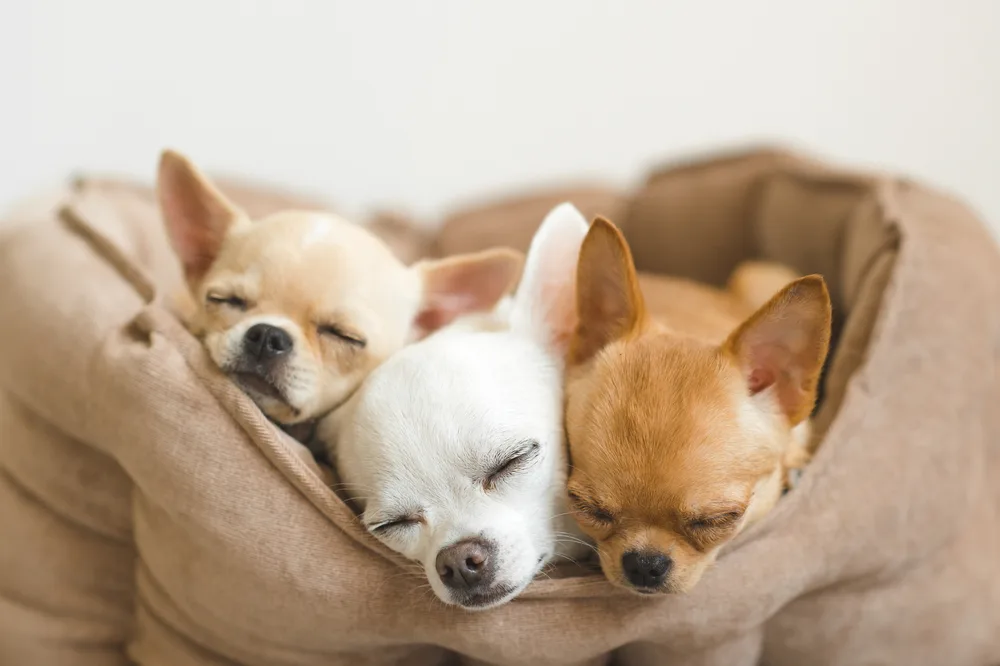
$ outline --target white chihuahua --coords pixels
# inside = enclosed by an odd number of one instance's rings
[[[464,318],[394,355],[369,376],[348,403],[320,426],[320,438],[327,443],[344,485],[357,500],[365,527],[391,549],[421,563],[435,594],[446,604],[477,610],[498,606],[516,597],[554,556],[581,557],[589,548],[568,512],[565,485],[567,473],[563,421],[563,361],[575,321],[575,277],[580,245],[589,227],[578,209],[564,203],[548,214],[532,241],[521,282],[514,297],[501,304],[491,316]]]

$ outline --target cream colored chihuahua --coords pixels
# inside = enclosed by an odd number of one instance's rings
[[[498,249],[435,261],[421,261],[410,267],[403,265],[381,241],[364,228],[327,213],[286,211],[253,221],[223,196],[195,166],[177,152],[165,151],[159,165],[158,194],[168,235],[182,264],[193,301],[187,324],[203,342],[213,361],[245,391],[271,419],[284,426],[312,421],[343,403],[372,369],[408,342],[423,337],[463,314],[490,309],[511,289],[520,271],[522,256],[513,250]]]

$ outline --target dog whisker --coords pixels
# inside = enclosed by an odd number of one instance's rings
[[[333,489],[337,490],[341,490],[353,488],[360,490],[364,492],[371,492],[371,488],[365,484],[351,483],[340,482],[329,486]]]
[[[344,496],[343,499],[348,502],[351,503],[357,502],[359,500],[363,500],[367,502],[370,498],[368,496],[358,495],[354,495],[350,496]]]
[[[576,543],[588,546],[592,548],[592,544],[584,539],[572,535],[562,534],[557,534],[553,536],[558,541],[564,543]]]
[[[568,534],[569,533],[556,532],[554,535],[556,543],[569,543],[578,544],[586,547],[595,552],[599,552],[595,546],[589,542],[574,535]]]
[[[384,579],[380,585],[376,589],[376,593],[380,593],[384,587],[392,581],[402,578],[422,578],[424,574],[423,568],[418,565],[405,565],[400,567],[401,571],[398,573],[391,575]]]
[[[598,580],[585,582],[578,585],[574,587],[574,591],[590,591],[596,589],[594,588],[603,587],[610,584],[607,580],[602,577],[602,578]]]
[[[577,559],[565,554],[561,553],[556,553],[555,556],[562,558],[567,561],[574,564],[581,564]]]
[[[552,516],[552,520],[555,520],[559,518],[571,515],[574,516],[581,515],[582,512],[575,510],[571,510],[562,513],[556,514]]]

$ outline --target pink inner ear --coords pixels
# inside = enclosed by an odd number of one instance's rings
[[[782,345],[767,344],[758,342],[756,347],[752,346],[746,352],[744,359],[745,379],[749,394],[753,396],[773,387],[775,397],[785,415],[793,415],[807,397],[801,382],[801,374],[796,366],[797,359],[791,350]]]
[[[421,337],[447,325],[463,314],[490,311],[508,290],[521,265],[520,257],[512,251],[489,251],[475,256],[457,257],[431,263],[424,273],[424,303],[414,319],[417,334]]]
[[[211,200],[209,194],[188,183],[171,187],[171,181],[166,180],[161,185],[160,200],[165,222],[174,248],[182,262],[188,280],[195,281],[203,277],[217,257],[235,213],[220,202]]]
[[[774,372],[764,368],[755,368],[750,371],[747,381],[748,387],[751,395],[754,395],[768,388],[773,385],[776,379]]]
[[[196,279],[204,275],[212,265],[219,251],[223,240],[222,235],[208,229],[189,226],[173,231],[175,248],[183,262],[186,274],[190,277]]]
[[[469,306],[461,307],[454,303],[449,307],[447,303],[439,302],[430,304],[419,312],[415,318],[414,322],[420,333],[420,338],[445,326],[455,319],[461,313],[469,309]],[[445,299],[452,301],[457,299]]]
[[[428,301],[418,313],[413,321],[418,331],[418,336],[423,337],[449,324],[461,315],[479,311],[486,311],[494,304],[488,299],[479,298],[474,292],[466,293],[441,293],[429,295]]]
[[[437,311],[430,310],[426,310],[419,313],[415,319],[414,323],[418,331],[418,338],[424,338],[428,333],[438,329],[444,326],[446,322],[441,313]]]
[[[830,307],[829,298],[822,280],[814,275],[794,282],[781,291],[736,330],[726,344],[735,355],[751,396],[769,388],[781,409],[793,425],[808,417],[814,405],[818,380],[827,351],[830,322]]]

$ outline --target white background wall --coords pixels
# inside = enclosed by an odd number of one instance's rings
[[[357,212],[374,203],[399,204],[430,217],[454,202],[524,184],[594,175],[627,184],[652,163],[677,153],[776,139],[858,166],[890,168],[959,192],[1000,228],[1000,3],[995,0],[785,0],[724,2],[549,0],[491,2],[432,0],[386,2],[333,0],[0,0],[0,207],[79,168],[151,177],[160,147],[176,146],[209,168],[273,180],[332,198]]]

